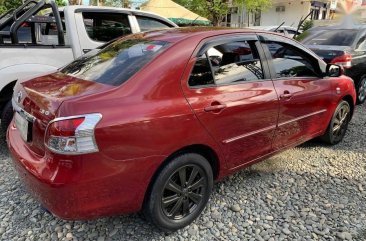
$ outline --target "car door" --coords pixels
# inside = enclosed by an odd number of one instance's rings
[[[79,40],[81,53],[79,53],[80,55],[98,47],[104,43],[108,42],[118,37],[121,37],[133,33],[133,29],[130,22],[130,13],[127,11],[115,11],[109,10],[103,11],[92,9],[77,9],[77,12],[75,14],[75,19],[78,36]]]
[[[262,45],[267,56],[270,59],[269,64],[275,88],[280,98],[280,109],[278,125],[273,146],[277,149],[303,142],[315,136],[324,131],[328,123],[323,122],[326,112],[329,111],[332,100],[332,90],[331,81],[322,77],[325,68],[325,64],[311,54],[306,52],[305,48],[289,39],[278,36],[267,34],[261,34],[260,37]]]
[[[276,129],[279,105],[278,100],[266,63],[263,58],[263,53],[256,35],[252,35],[218,37],[205,41],[189,62],[187,70],[191,74],[187,79],[183,78],[182,87],[187,100],[201,123],[221,147],[228,161],[229,168],[234,168],[254,160],[271,152],[273,136]]]

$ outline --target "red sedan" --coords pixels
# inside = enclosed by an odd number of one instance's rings
[[[342,75],[342,69],[335,65],[327,65],[309,50],[293,40],[271,33],[265,33],[248,30],[200,28],[183,28],[135,34],[115,41],[96,53],[91,53],[73,62],[58,72],[31,80],[17,85],[14,92],[13,103],[16,113],[7,135],[10,152],[20,176],[34,196],[52,213],[63,219],[79,220],[139,211],[143,210],[149,220],[164,230],[176,230],[189,224],[199,215],[206,205],[213,187],[213,182],[287,148],[292,147],[319,136],[328,144],[336,144],[343,139],[354,109],[356,97],[354,85],[351,79]]]

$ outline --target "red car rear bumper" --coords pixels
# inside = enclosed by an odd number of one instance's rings
[[[74,220],[79,220],[96,218],[106,216],[136,212],[140,210],[143,202],[144,196],[151,178],[157,167],[165,157],[159,156],[129,160],[111,160],[99,153],[80,156],[58,156],[46,152],[44,157],[39,156],[29,150],[27,146],[19,134],[18,130],[11,125],[7,133],[8,145],[14,165],[20,177],[34,197],[41,202],[42,205],[55,215],[63,219]]]

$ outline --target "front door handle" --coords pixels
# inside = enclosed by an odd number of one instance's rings
[[[204,108],[204,111],[207,112],[219,112],[227,107],[225,104],[215,104],[213,103],[212,105]]]

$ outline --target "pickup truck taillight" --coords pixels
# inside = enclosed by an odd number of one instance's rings
[[[343,54],[345,55],[338,56],[334,58],[331,62],[331,64],[335,64],[343,66],[345,68],[350,68],[352,65],[352,56],[349,54]]]
[[[57,118],[49,123],[46,130],[45,137],[45,144],[47,148],[51,151],[55,153],[68,155],[72,155],[89,153],[98,152],[98,147],[95,140],[95,136],[94,131],[96,126],[103,116],[100,114],[87,114],[78,116]]]

